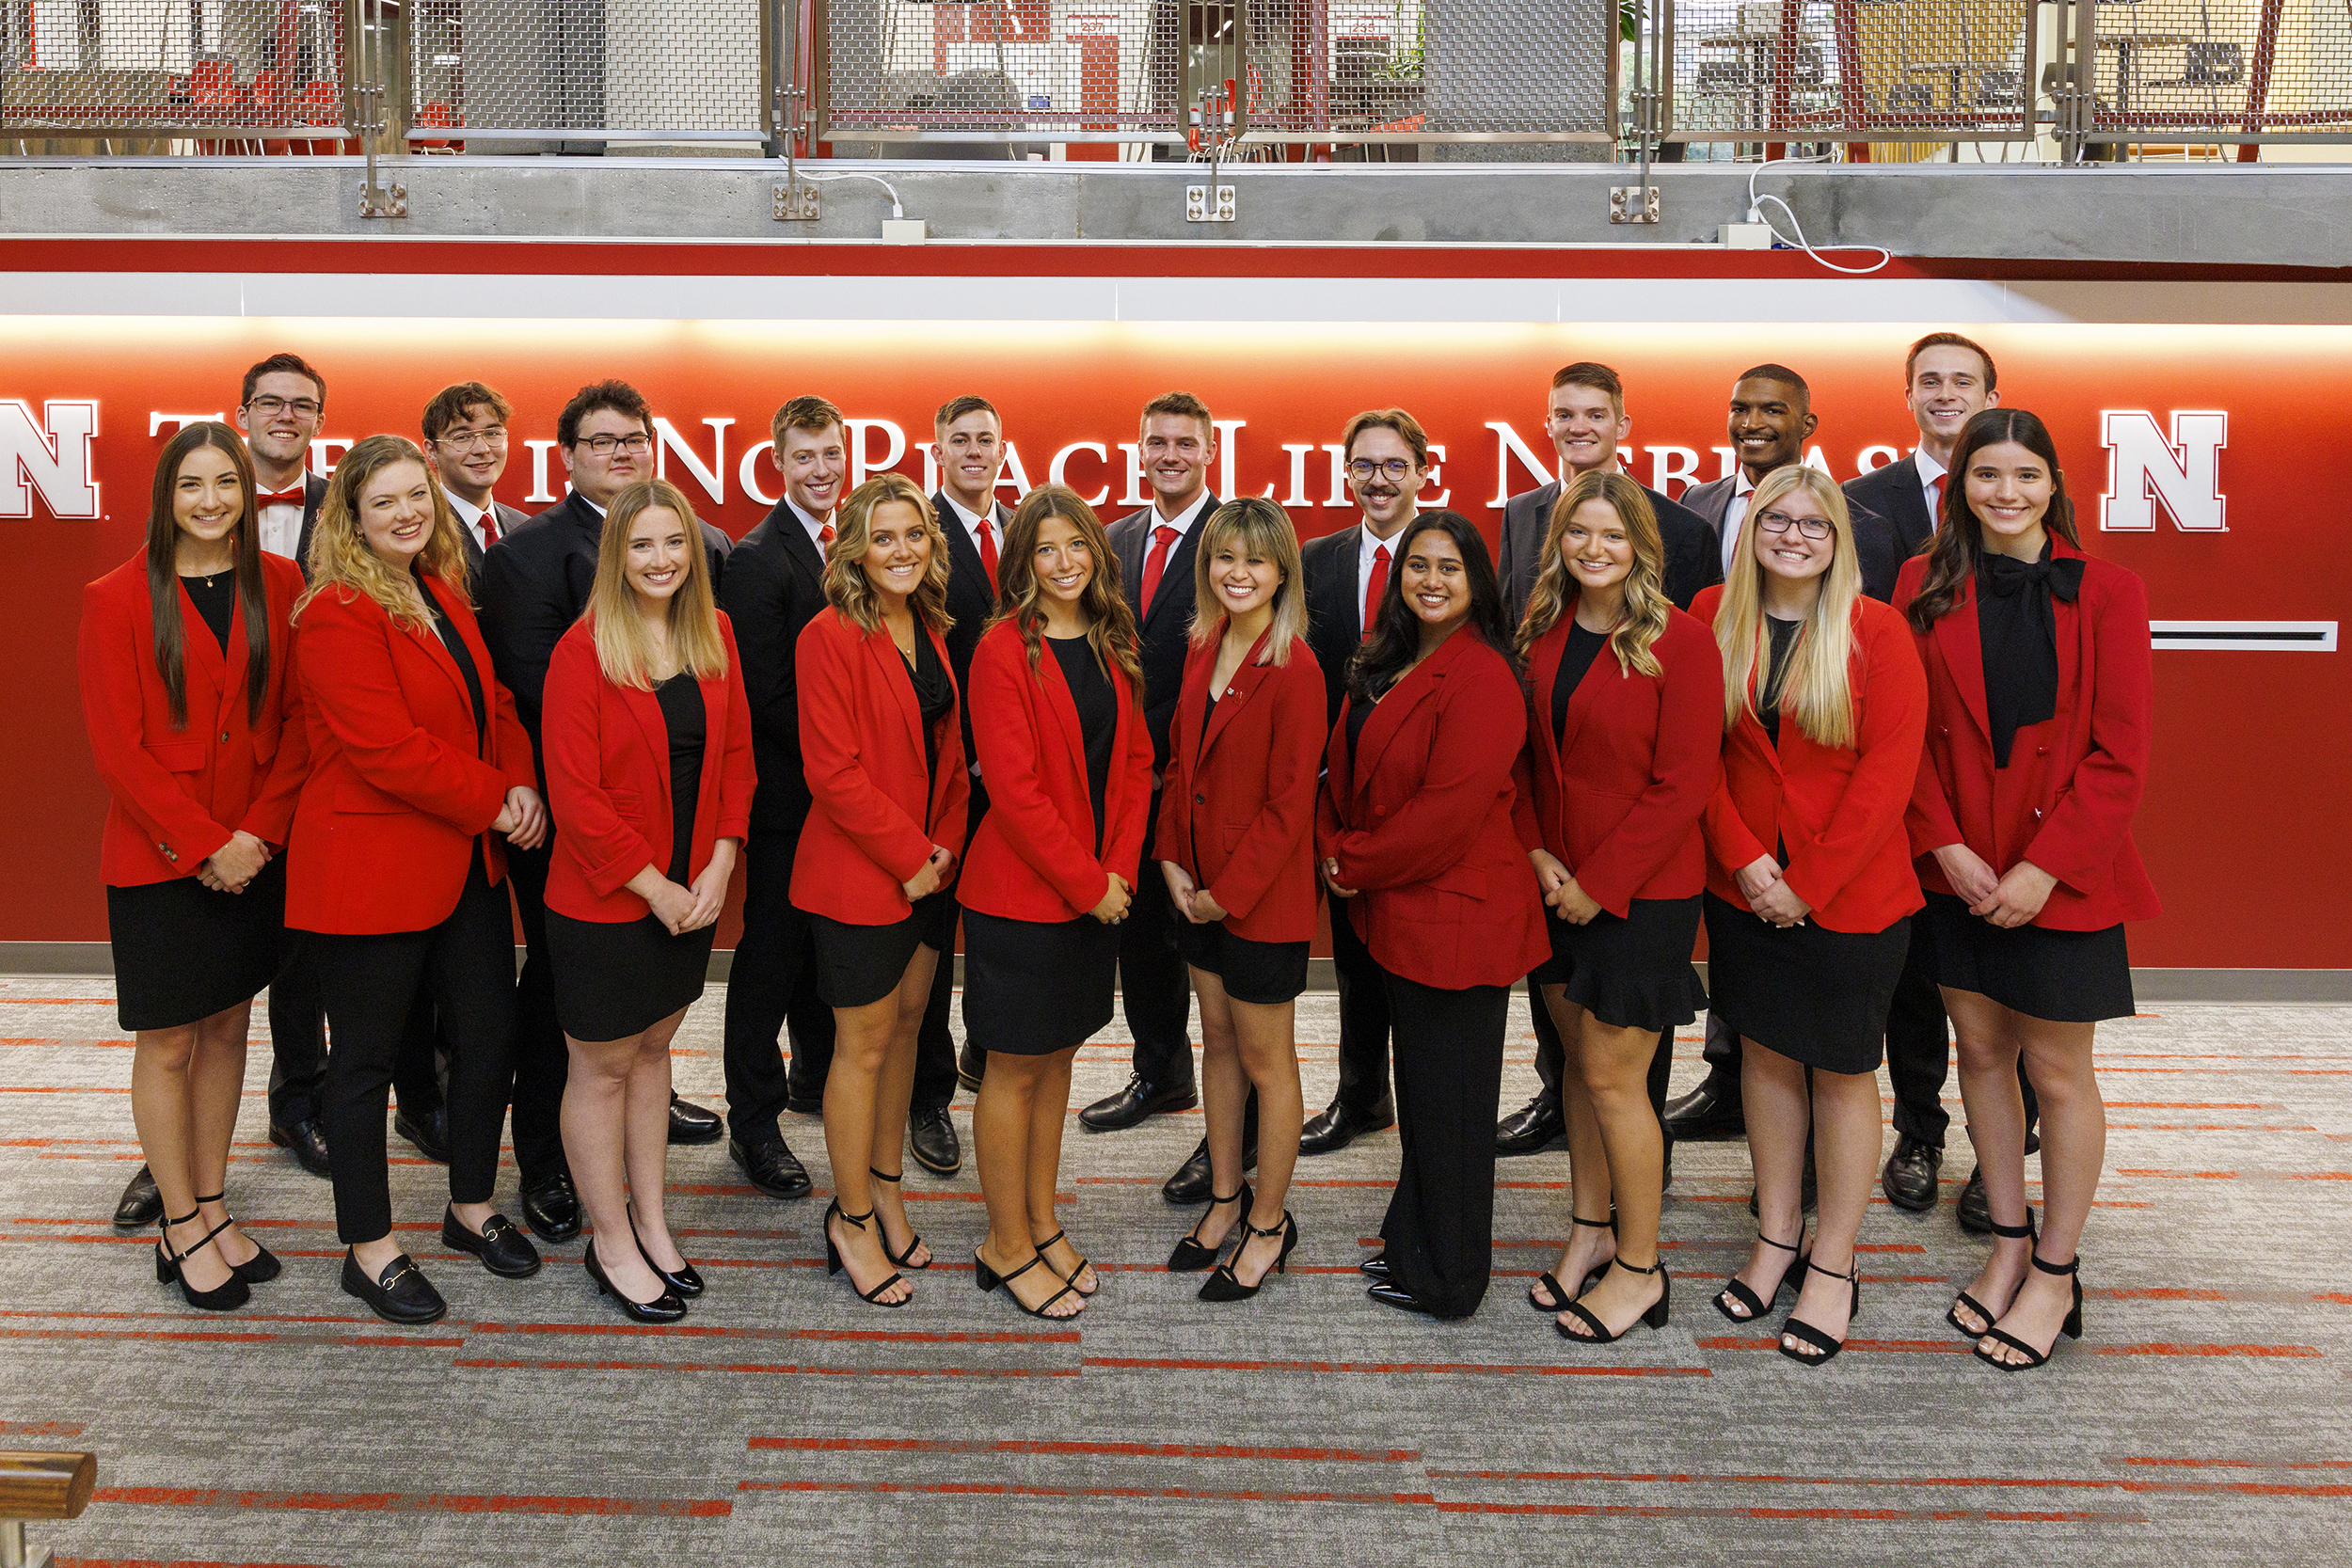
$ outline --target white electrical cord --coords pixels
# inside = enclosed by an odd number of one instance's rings
[[[1756,195],[1756,181],[1766,169],[1777,164],[1813,164],[1828,162],[1824,157],[1770,159],[1754,166],[1749,184],[1750,204],[1747,221],[1766,225],[1779,241],[1804,250],[1816,262],[1832,271],[1849,275],[1867,275],[1880,270],[1890,264],[1893,253],[1883,247],[1869,245],[1835,246],[1831,248],[1878,252],[1881,261],[1867,266],[1847,266],[1829,261],[1808,242],[1792,209],[1779,195]],[[1764,203],[1771,203],[1783,211],[1795,233],[1793,239],[1782,233],[1765,214]]]
[[[850,181],[867,181],[880,185],[889,194],[892,201],[892,218],[902,219],[904,214],[898,195],[889,182],[877,175],[861,172],[817,173],[802,168],[797,178],[810,182]]]

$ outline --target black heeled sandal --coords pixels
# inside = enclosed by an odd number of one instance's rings
[[[1736,1275],[1712,1299],[1712,1304],[1722,1316],[1739,1324],[1755,1322],[1768,1313],[1794,1274],[1801,1272],[1801,1266],[1809,1266],[1809,1256],[1803,1251],[1804,1230],[1801,1223],[1799,1241],[1794,1244],[1778,1243],[1757,1231],[1757,1240],[1767,1245],[1791,1254],[1769,1297],[1761,1297]],[[1745,1308],[1745,1316],[1733,1312],[1732,1304]]]
[[[900,1268],[927,1269],[931,1265],[930,1259],[919,1264],[909,1261],[916,1250],[923,1244],[923,1238],[913,1230],[910,1222],[909,1227],[910,1241],[902,1252],[892,1253],[885,1231],[881,1233],[882,1249],[890,1261]],[[895,1175],[885,1174],[869,1167],[869,1178],[896,1186],[902,1183],[902,1172]]]
[[[185,1302],[193,1307],[210,1311],[231,1310],[246,1305],[250,1298],[250,1285],[230,1264],[230,1276],[216,1288],[199,1291],[188,1281],[183,1266],[187,1259],[214,1241],[227,1224],[211,1230],[184,1254],[174,1250],[168,1238],[168,1229],[175,1225],[186,1225],[200,1218],[200,1212],[175,1219],[166,1218],[160,1226],[155,1261],[158,1283],[177,1284]]]
[[[1168,1272],[1201,1272],[1215,1267],[1223,1246],[1222,1240],[1216,1247],[1210,1247],[1198,1241],[1199,1227],[1219,1207],[1238,1202],[1246,1204],[1252,1196],[1250,1185],[1246,1180],[1243,1187],[1233,1195],[1222,1197],[1211,1196],[1209,1210],[1175,1245],[1166,1265]]]
[[[1218,1264],[1199,1291],[1199,1300],[1220,1303],[1244,1300],[1256,1296],[1272,1273],[1287,1273],[1287,1259],[1298,1242],[1298,1231],[1293,1215],[1286,1210],[1278,1227],[1263,1228],[1243,1222],[1246,1236],[1241,1247],[1247,1248],[1249,1237],[1284,1237],[1277,1260],[1253,1284],[1242,1285],[1230,1261]],[[1241,1248],[1234,1253],[1237,1259]]]
[[[258,1241],[246,1235],[246,1240],[256,1248],[256,1256],[243,1263],[230,1264],[234,1275],[249,1286],[267,1282],[278,1277],[282,1269],[281,1261]],[[223,1201],[226,1194],[217,1194],[199,1197],[195,1200],[200,1205]],[[235,1225],[232,1215],[224,1222],[224,1226]]]
[[[1844,1347],[1844,1338],[1832,1340],[1824,1331],[1792,1315],[1782,1324],[1781,1335],[1796,1339],[1819,1354],[1791,1349],[1787,1343],[1776,1343],[1781,1355],[1804,1364],[1818,1366],[1836,1356]],[[1849,1335],[1851,1321],[1859,1312],[1858,1264],[1851,1267],[1847,1275],[1839,1275],[1821,1268],[1808,1258],[1804,1265],[1807,1271],[1848,1281],[1852,1289],[1849,1318]]]
[[[1587,1271],[1578,1293],[1567,1292],[1560,1280],[1549,1271],[1541,1272],[1535,1284],[1529,1287],[1526,1293],[1529,1304],[1538,1311],[1555,1315],[1565,1309],[1577,1296],[1590,1291],[1610,1265],[1606,1261]],[[1571,1214],[1572,1226],[1615,1231],[1614,1212],[1607,1221],[1590,1220]],[[1537,1285],[1549,1291],[1554,1299],[1549,1304],[1536,1298]]]
[[[1556,1320],[1553,1325],[1558,1336],[1575,1342],[1594,1344],[1613,1343],[1630,1331],[1633,1324],[1629,1323],[1626,1329],[1613,1333],[1580,1301],[1569,1302],[1565,1310],[1592,1331],[1588,1334],[1577,1334]],[[1644,1311],[1636,1321],[1655,1330],[1664,1327],[1669,1318],[1671,1277],[1661,1260],[1646,1269],[1638,1268],[1616,1257],[1610,1265],[1636,1275],[1656,1275],[1661,1278],[1661,1297]]]
[[[681,1257],[681,1268],[675,1272],[665,1269],[652,1258],[635,1228],[632,1204],[627,1211],[633,1240],[643,1259],[666,1288],[683,1300],[698,1297],[706,1291],[706,1282],[691,1263]]]
[[[1991,1331],[1999,1317],[1963,1290],[1957,1293],[1956,1300],[1947,1314],[1947,1322],[1966,1338],[1976,1341]],[[2014,1227],[1992,1224],[1991,1235],[2007,1240],[2024,1239],[2038,1242],[2033,1212],[2029,1207],[2024,1226]],[[1982,1326],[1973,1329],[1960,1320],[1959,1313],[1963,1307],[1977,1314],[1982,1321]]]
[[[984,1294],[1003,1286],[1008,1296],[1020,1310],[1033,1317],[1055,1322],[1067,1322],[1080,1314],[1051,1314],[1046,1310],[1064,1296],[1084,1297],[1068,1282],[1034,1307],[1023,1303],[1011,1287],[1010,1280],[1045,1262],[1041,1253],[1018,1267],[1000,1275],[984,1260],[976,1249],[974,1259],[976,1285]],[[1057,1278],[1061,1277],[1047,1265],[1047,1273]]]
[[[1090,1267],[1090,1260],[1080,1255],[1075,1266],[1065,1276],[1047,1259],[1048,1270],[1064,1279],[1066,1285],[1082,1298],[1090,1299],[1100,1289],[1099,1272],[1095,1289],[1081,1288],[1076,1282],[1078,1275]],[[1047,1248],[1058,1242],[1067,1242],[1066,1231],[1057,1229],[1053,1236],[1034,1243],[1038,1256],[1042,1259]]]
[[[874,1214],[870,1209],[863,1214],[852,1215],[844,1211],[836,1198],[829,1206],[822,1223],[826,1241],[827,1272],[829,1276],[842,1272],[845,1266],[838,1248],[831,1234],[831,1221],[836,1215],[852,1227],[864,1231]],[[902,1307],[913,1299],[912,1294],[895,1301],[884,1301],[878,1298],[894,1284],[901,1282],[903,1275],[895,1272],[869,1291],[857,1291],[861,1299],[870,1304],[891,1308]],[[856,1290],[854,1276],[850,1276],[851,1289]]]
[[[1974,1352],[1977,1358],[2006,1372],[2030,1370],[2044,1365],[2058,1346],[2055,1336],[2048,1350],[2040,1350],[1994,1326],[1980,1336],[2029,1358],[2022,1362],[2007,1361],[1988,1352],[1980,1341]],[[2073,1276],[2073,1304],[2058,1332],[2065,1337],[2079,1339],[2083,1332],[2083,1292],[2078,1275],[2079,1256],[2059,1266],[2042,1259],[2037,1252],[2030,1259],[2034,1270],[2057,1276]]]

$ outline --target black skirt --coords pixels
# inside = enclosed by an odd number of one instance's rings
[[[2012,1011],[2053,1022],[2093,1022],[2136,1015],[2125,931],[2122,924],[2092,931],[2055,930],[2033,925],[2004,929],[1968,912],[1966,902],[1952,895],[1929,892],[1923,924],[1933,947],[1936,978],[1943,987],[1979,993]]]
[[[1784,929],[1710,893],[1705,898],[1709,948],[1709,988],[1715,1015],[1739,1035],[1808,1067],[1843,1074],[1874,1073],[1883,1059],[1888,1015],[1913,935],[1908,916],[1875,933],[1831,932],[1811,921]]]
[[[919,944],[942,953],[951,943],[955,911],[949,893],[944,889],[914,902],[909,916],[886,925],[869,926],[842,923],[821,915],[809,914],[818,954],[816,983],[820,999],[831,1008],[857,1008],[884,999],[899,986]]]
[[[1086,915],[1060,923],[1031,922],[989,915],[966,908],[964,911],[964,989],[962,1006],[967,1042],[992,1052],[1029,1055],[1048,1054],[1082,1044],[1111,1022],[1120,928]]]
[[[1547,906],[1546,920],[1553,957],[1539,966],[1532,978],[1536,985],[1563,985],[1566,998],[1609,1026],[1661,1032],[1692,1022],[1708,1002],[1692,961],[1699,918],[1698,898],[1664,900],[1632,899],[1625,919],[1604,910],[1582,927],[1558,918]]]
[[[549,909],[546,915],[558,1017],[564,1034],[577,1040],[599,1042],[631,1037],[698,1000],[704,991],[716,925],[675,936],[652,913],[636,921],[596,922],[574,919]]]
[[[1229,999],[1254,1005],[1276,1006],[1295,1000],[1306,989],[1310,943],[1306,942],[1265,942],[1241,937],[1229,930],[1222,921],[1197,925],[1179,914],[1173,922],[1177,947],[1190,966],[1217,975]]]
[[[105,888],[119,1028],[132,1032],[174,1028],[197,1022],[248,1000],[269,984],[277,969],[284,930],[285,878],[283,857],[274,857],[239,895],[208,890],[193,876],[134,887]]]

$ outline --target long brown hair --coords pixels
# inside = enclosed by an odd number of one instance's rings
[[[233,465],[242,495],[241,515],[231,532],[236,595],[246,627],[247,722],[259,724],[264,708],[271,656],[270,623],[258,534],[255,477],[247,450],[230,426],[209,420],[183,425],[167,444],[154,469],[146,545],[148,583],[151,604],[153,657],[167,692],[172,728],[184,730],[188,720],[185,691],[185,635],[176,562],[178,536],[174,497],[181,466],[192,451],[209,447],[226,453]]]
[[[998,575],[999,590],[996,612],[991,624],[1010,622],[1023,637],[1033,672],[1039,667],[1045,616],[1034,563],[1039,533],[1044,522],[1057,516],[1072,524],[1093,558],[1093,569],[1079,607],[1091,619],[1088,638],[1104,670],[1115,668],[1126,676],[1134,702],[1140,706],[1143,689],[1136,620],[1120,589],[1120,564],[1099,517],[1086,501],[1068,486],[1049,484],[1033,489],[1015,509],[1008,527]]]
[[[846,621],[869,634],[880,626],[880,594],[864,570],[864,559],[870,548],[872,515],[884,504],[907,504],[916,512],[931,546],[928,568],[909,599],[909,608],[922,624],[944,634],[954,623],[946,609],[946,592],[951,563],[947,543],[929,499],[913,480],[896,470],[880,473],[856,488],[841,505],[835,518],[835,537],[827,548],[823,584],[828,599]]]
[[[1564,562],[1561,542],[1566,525],[1581,506],[1597,499],[1612,507],[1626,530],[1635,559],[1625,583],[1622,613],[1608,641],[1623,673],[1657,676],[1662,672],[1651,647],[1666,627],[1673,606],[1663,588],[1663,545],[1654,510],[1639,484],[1622,474],[1596,470],[1579,475],[1563,488],[1551,511],[1537,576],[1517,636],[1516,646],[1522,662],[1535,642],[1552,629],[1564,614],[1572,613],[1579,591]]]
[[[1712,629],[1725,667],[1725,726],[1728,731],[1743,713],[1754,714],[1759,666],[1768,663],[1769,632],[1763,609],[1765,567],[1756,555],[1759,515],[1794,491],[1804,490],[1832,527],[1833,554],[1811,611],[1795,635],[1779,694],[1778,710],[1818,745],[1834,749],[1852,746],[1856,728],[1851,676],[1853,607],[1861,592],[1860,566],[1850,515],[1841,488],[1826,474],[1796,463],[1772,471],[1753,491]]]
[[[430,631],[431,614],[410,579],[386,563],[366,543],[358,519],[358,494],[379,471],[404,462],[419,464],[426,476],[433,513],[432,534],[415,561],[418,567],[439,578],[445,587],[464,595],[468,575],[460,528],[435,469],[415,444],[397,435],[377,435],[358,441],[333,473],[314,528],[307,563],[310,586],[294,609],[295,618],[323,591],[331,585],[373,600],[396,624],[419,635]]]
[[[1916,632],[1924,633],[1957,607],[1963,586],[1975,577],[1983,548],[1983,526],[1965,499],[1966,474],[1974,453],[1988,446],[2011,442],[2023,446],[2046,465],[2052,479],[2052,497],[2042,521],[2045,531],[2080,548],[2073,509],[2050,431],[2039,417],[2022,408],[1991,407],[1972,417],[1961,433],[1947,471],[1950,477],[1919,591],[1907,607],[1906,615]]]
[[[601,530],[596,568],[583,615],[591,619],[593,639],[604,677],[614,686],[651,689],[655,652],[626,572],[629,537],[639,517],[649,509],[667,509],[679,518],[688,542],[685,575],[668,599],[665,611],[670,651],[681,670],[701,680],[723,677],[727,669],[724,640],[719,630],[709,568],[699,522],[683,494],[667,481],[658,479],[628,484],[612,497]]]

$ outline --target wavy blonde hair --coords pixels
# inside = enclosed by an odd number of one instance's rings
[[[627,575],[628,545],[636,523],[648,510],[668,510],[680,519],[688,543],[685,577],[666,600],[665,620],[670,653],[698,680],[722,678],[728,670],[724,641],[719,629],[709,569],[699,521],[683,493],[664,479],[629,483],[612,498],[600,532],[596,568],[583,614],[589,623],[604,678],[618,687],[652,689],[658,653]]]
[[[998,608],[990,625],[1010,621],[1023,638],[1033,672],[1040,666],[1044,612],[1034,563],[1039,533],[1044,522],[1057,516],[1073,524],[1095,563],[1079,607],[1089,618],[1089,640],[1104,671],[1116,668],[1126,675],[1135,703],[1141,706],[1143,689],[1136,619],[1120,590],[1119,559],[1095,511],[1069,486],[1049,484],[1033,489],[1013,511],[1000,561]]]
[[[1230,542],[1245,552],[1274,562],[1282,575],[1274,598],[1266,663],[1286,666],[1293,643],[1306,637],[1308,619],[1299,546],[1293,522],[1279,505],[1263,498],[1244,498],[1223,503],[1207,519],[1195,550],[1196,607],[1188,640],[1195,646],[1210,644],[1221,636],[1230,616],[1213,585],[1214,555]]]
[[[1714,623],[1714,635],[1725,665],[1725,729],[1756,711],[1752,681],[1760,686],[1770,654],[1763,605],[1765,567],[1756,556],[1756,516],[1794,492],[1804,491],[1833,526],[1833,557],[1812,610],[1799,627],[1779,690],[1778,710],[1819,745],[1835,748],[1851,746],[1857,729],[1849,666],[1853,653],[1852,617],[1862,582],[1851,518],[1842,491],[1829,476],[1798,464],[1773,470],[1754,489]]]
[[[1656,677],[1662,672],[1652,647],[1666,627],[1673,606],[1663,588],[1663,546],[1654,511],[1642,488],[1624,474],[1597,471],[1581,474],[1562,490],[1551,511],[1538,573],[1515,641],[1521,659],[1565,615],[1572,614],[1580,593],[1563,557],[1562,541],[1566,525],[1579,508],[1594,499],[1605,502],[1617,515],[1633,548],[1634,560],[1625,583],[1622,613],[1608,641],[1623,673]]]
[[[850,624],[869,634],[880,626],[881,596],[864,569],[864,558],[869,551],[873,514],[884,504],[900,503],[914,508],[931,546],[929,565],[908,602],[919,622],[943,634],[954,624],[946,609],[946,590],[951,565],[948,545],[929,499],[913,480],[897,471],[885,471],[859,485],[841,505],[835,517],[835,537],[827,549],[822,583],[829,601]]]
[[[405,462],[421,466],[429,487],[433,515],[432,533],[414,562],[418,569],[434,576],[468,600],[466,555],[457,522],[435,469],[415,444],[397,435],[377,435],[358,441],[331,474],[304,563],[309,583],[289,619],[297,622],[304,608],[327,587],[342,589],[373,600],[398,626],[419,635],[431,630],[432,615],[409,576],[386,562],[368,546],[358,522],[358,497],[366,485],[385,469]]]

